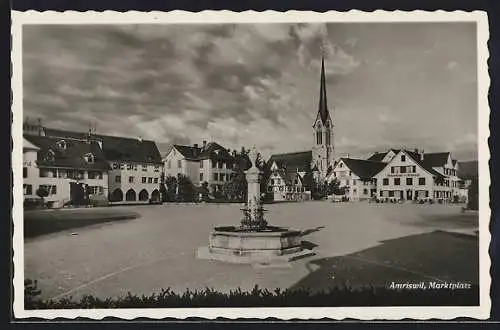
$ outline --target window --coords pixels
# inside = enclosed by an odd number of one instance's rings
[[[23,178],[27,178],[28,174],[28,171],[27,167],[23,167]]]
[[[134,183],[134,176],[129,176],[129,183]]]
[[[394,185],[400,185],[400,178],[394,178]]]
[[[147,165],[144,165],[143,163],[142,167],[142,171],[147,171]]]
[[[413,178],[406,178],[406,185],[413,185]]]
[[[216,161],[212,160],[211,159],[212,168],[215,168],[216,166]]]
[[[346,185],[349,186],[350,184],[350,180],[346,180]]]
[[[150,184],[153,183],[152,177],[149,177],[148,180],[149,185]]]
[[[124,165],[126,164],[120,163],[119,167],[120,165],[120,170],[124,170]]]
[[[274,185],[274,179],[271,179],[271,185]]]
[[[121,176],[117,175],[119,176],[115,176],[115,183],[120,183],[121,181]]]
[[[298,183],[298,179],[295,179],[294,182],[295,185],[299,184]]]
[[[389,185],[389,179],[388,178],[384,178],[383,181],[383,185]]]
[[[203,160],[198,161],[200,162],[200,168],[203,168]]]
[[[223,162],[217,162],[217,167],[220,169],[224,168],[223,167]]]
[[[159,172],[160,166],[159,165],[155,165],[154,168],[154,172]]]
[[[340,163],[339,166],[341,169],[343,167],[343,163]]]
[[[394,197],[394,191],[390,190],[389,193],[389,197]]]
[[[177,166],[178,168],[182,168],[182,161],[180,160],[177,161]]]
[[[325,138],[326,142],[326,144],[328,147],[331,143],[331,138],[330,129],[328,128],[327,127],[325,135],[326,139]]]
[[[406,173],[406,167],[405,166],[401,166],[400,169],[400,173]]]
[[[157,184],[158,182],[158,178],[154,178],[153,181],[153,183]]]
[[[39,176],[42,177],[47,177],[51,178],[56,177],[56,169],[40,169],[39,172]]]
[[[146,177],[142,177],[142,183],[146,183],[147,182],[147,178]]]
[[[425,196],[426,198],[429,197],[429,191],[426,190],[425,192]]]
[[[364,195],[367,195],[368,194],[368,190],[366,189],[364,189],[363,192]]]
[[[57,147],[64,150],[67,148],[67,145],[65,141],[63,140],[61,140],[57,142]]]
[[[416,167],[414,164],[412,167],[412,172],[415,173],[416,173]]]
[[[383,192],[382,189],[379,193],[379,196],[382,197],[383,196]]]
[[[199,176],[200,183],[201,182],[203,182],[204,178],[204,173],[200,173]]]
[[[405,162],[406,160],[406,156],[405,155],[401,155],[401,162]]]
[[[114,170],[119,169],[119,163],[112,163],[112,169]]]
[[[218,173],[213,173],[213,179],[214,181],[218,181]]]
[[[319,128],[316,133],[316,141],[317,145],[321,145],[322,143],[322,133],[320,128]]]
[[[170,169],[171,169],[171,161],[170,159],[167,163],[167,168]]]
[[[57,194],[57,187],[54,185],[41,185],[40,184],[39,189],[45,189],[47,191],[49,195],[53,195]]]
[[[418,183],[419,181],[419,185],[425,185],[426,183],[425,182],[425,178],[421,177],[423,178],[419,178]]]
[[[353,186],[356,186],[357,182],[354,178],[353,181]]]
[[[133,165],[131,164],[127,164],[127,170],[132,170],[133,169]]]
[[[24,195],[32,195],[32,185],[30,184],[23,184],[23,189]]]
[[[134,164],[133,166],[133,170],[136,171],[137,171],[137,164]]]
[[[88,178],[91,179],[102,179],[102,172],[100,171],[89,171],[88,174]]]
[[[394,174],[395,173],[395,169],[394,166],[391,166],[391,173]]]

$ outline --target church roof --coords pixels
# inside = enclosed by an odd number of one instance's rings
[[[361,159],[345,158],[340,158],[352,172],[362,179],[367,179],[371,178],[381,171],[387,164],[383,162],[373,161]]]
[[[430,167],[440,167],[446,164],[447,163],[450,152],[440,152],[438,153],[424,153],[424,158],[423,163]]]
[[[279,169],[286,169],[287,172],[304,172],[308,170],[312,161],[312,151],[305,151],[303,152],[286,153],[280,154],[275,154],[271,156],[268,162],[271,166],[275,162]]]
[[[329,117],[329,112],[327,102],[326,81],[324,65],[324,58],[322,57],[320,85],[320,92],[319,103],[318,112],[322,122],[322,125],[326,123]]]

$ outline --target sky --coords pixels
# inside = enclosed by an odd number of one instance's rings
[[[155,140],[163,154],[171,144],[201,144],[203,140],[217,142],[231,149],[254,146],[266,156],[276,153],[310,150],[313,143],[312,125],[318,110],[321,56],[325,56],[328,104],[334,125],[334,143],[337,156],[365,157],[372,152],[395,148],[423,149],[427,152],[451,151],[458,160],[477,159],[477,64],[475,23],[371,23],[279,24],[76,25],[36,25],[23,27],[23,117],[40,118],[47,127],[84,131],[91,125],[101,134],[137,137]]]

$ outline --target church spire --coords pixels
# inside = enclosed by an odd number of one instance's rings
[[[329,112],[327,103],[326,82],[324,66],[324,56],[322,56],[321,69],[320,93],[319,104],[319,108],[318,110],[322,123],[325,124],[329,116]]]

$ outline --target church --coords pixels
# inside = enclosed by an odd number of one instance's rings
[[[312,146],[311,150],[300,152],[277,154],[272,154],[267,163],[270,168],[270,177],[268,181],[267,191],[272,194],[275,201],[294,200],[310,199],[310,192],[305,189],[304,184],[304,177],[307,172],[311,172],[317,181],[325,181],[335,166],[334,156],[335,152],[334,143],[333,124],[328,107],[327,100],[325,68],[324,63],[324,59],[322,56],[320,79],[320,90],[317,114],[312,126]]]

